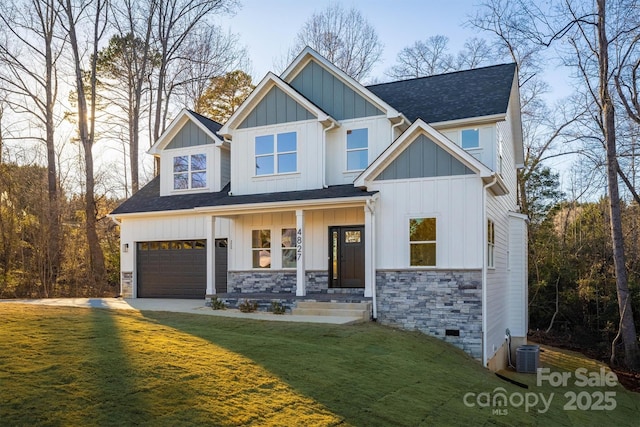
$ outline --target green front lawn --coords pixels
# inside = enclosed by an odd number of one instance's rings
[[[604,385],[578,387],[572,377],[566,386],[536,385],[536,375],[512,374],[508,376],[531,385],[527,390],[501,380],[462,352],[438,340],[420,334],[395,330],[372,323],[346,326],[268,322],[174,313],[112,311],[101,309],[63,308],[0,303],[0,425],[102,426],[107,425],[278,425],[434,426],[447,425],[550,425],[637,425],[640,408],[640,395]],[[548,349],[542,355],[543,364],[555,372],[568,371],[572,376],[577,366],[595,372],[601,367],[579,355]],[[520,396],[533,403],[534,394],[548,400],[553,392],[550,408],[544,413],[542,402],[527,409],[518,405]],[[480,406],[488,396],[492,399],[501,392],[512,400],[505,406]],[[571,409],[571,392],[578,397],[575,411]],[[609,393],[601,405],[594,404],[605,391]]]

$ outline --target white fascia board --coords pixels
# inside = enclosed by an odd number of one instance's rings
[[[506,119],[506,113],[501,113],[499,114],[489,115],[445,121],[428,123],[430,126],[439,130],[444,129],[468,126],[480,125],[485,124],[495,123]]]
[[[519,212],[509,211],[507,213],[509,217],[511,217],[523,220],[528,222],[530,219],[527,215]]]
[[[339,122],[320,109],[320,108],[296,91],[272,72],[268,72],[267,74],[252,92],[249,96],[220,129],[218,133],[224,137],[231,137],[230,129],[235,129],[234,125],[246,116],[247,112],[251,111],[273,86],[277,87],[317,117],[317,120],[322,123],[335,123],[339,125]]]
[[[146,153],[156,156],[158,156],[163,149],[168,145],[177,132],[185,125],[188,120],[190,120],[196,124],[199,128],[214,140],[214,145],[218,146],[222,144],[222,139],[202,124],[202,122],[195,117],[188,110],[183,108],[175,119],[173,119],[169,126],[162,134],[156,142]]]
[[[364,187],[366,181],[374,178],[400,154],[405,149],[407,144],[414,140],[419,134],[424,134],[434,141],[438,145],[450,154],[464,163],[482,177],[492,176],[493,172],[478,160],[463,149],[451,141],[435,129],[420,119],[418,119],[399,137],[355,179],[354,185],[358,187]]]
[[[385,112],[387,118],[390,119],[401,117],[407,119],[399,112],[365,87],[353,78],[340,69],[309,46],[306,46],[302,51],[287,68],[281,73],[280,78],[288,83],[295,78],[299,72],[304,68],[311,59],[315,59],[319,64],[330,71],[358,94],[372,102],[377,107]]]

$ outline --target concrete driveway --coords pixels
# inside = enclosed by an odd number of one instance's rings
[[[243,313],[236,309],[216,310],[206,306],[204,300],[184,299],[156,299],[142,298],[134,299],[112,298],[51,298],[49,299],[24,299],[12,300],[6,299],[0,300],[0,311],[3,303],[11,303],[30,304],[50,306],[62,306],[109,309],[145,311],[161,311],[187,313],[216,316],[242,318],[259,320],[335,324],[348,324],[362,319],[339,316],[321,316],[293,315],[289,314],[277,315],[266,312]]]

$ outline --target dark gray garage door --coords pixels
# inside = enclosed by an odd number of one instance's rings
[[[176,241],[142,242],[137,243],[137,297],[142,298],[183,298],[204,299],[206,292],[206,241],[202,240]]]

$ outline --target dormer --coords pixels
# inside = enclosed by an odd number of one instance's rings
[[[221,127],[219,123],[187,109],[183,109],[151,148],[148,153],[160,159],[160,196],[167,196],[221,191],[230,181],[230,149],[229,144],[223,141],[216,133]]]

